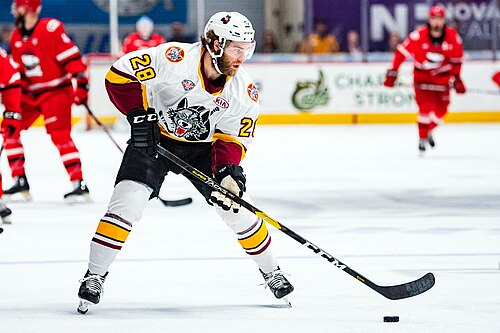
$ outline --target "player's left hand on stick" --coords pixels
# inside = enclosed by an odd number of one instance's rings
[[[76,87],[74,101],[76,105],[82,105],[86,103],[88,99],[89,87],[89,81],[87,77],[83,74],[79,75],[75,75],[76,82]]]
[[[220,185],[228,190],[241,198],[246,189],[245,185],[246,183],[246,177],[244,173],[243,168],[234,164],[226,164],[220,168],[218,172],[214,175],[215,179],[220,183]],[[212,191],[210,199],[213,203],[219,206],[223,209],[228,210],[232,209],[234,213],[238,213],[240,205],[230,199],[221,193],[217,191]]]
[[[466,88],[463,82],[459,76],[455,76],[453,82],[453,86],[457,94],[463,94],[466,92]]]
[[[5,140],[19,134],[21,127],[21,121],[22,117],[21,113],[13,111],[5,111],[3,115],[3,119],[1,125],[1,129],[2,135]]]

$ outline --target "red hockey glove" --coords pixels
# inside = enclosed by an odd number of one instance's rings
[[[386,74],[386,77],[384,82],[383,85],[387,87],[394,87],[395,83],[396,80],[398,75],[398,71],[390,69],[389,69]]]
[[[86,103],[88,99],[89,86],[89,82],[87,78],[85,76],[81,76],[77,75],[76,77],[76,81],[77,85],[76,88],[74,101],[76,105],[81,105]]]
[[[498,86],[500,89],[500,71],[496,73],[492,78],[492,79]]]
[[[3,115],[3,119],[1,125],[1,131],[4,141],[11,137],[19,135],[21,128],[21,121],[22,117],[21,113],[17,112],[9,111],[5,111]]]
[[[454,78],[453,85],[454,88],[458,95],[459,94],[463,94],[466,92],[466,88],[463,82],[459,76],[455,76]]]

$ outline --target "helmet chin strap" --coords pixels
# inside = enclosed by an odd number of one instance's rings
[[[226,43],[226,39],[224,38],[220,38],[219,40],[220,46],[220,50],[219,54],[215,54],[209,47],[207,49],[212,59],[212,63],[214,67],[219,74],[224,75],[224,74],[220,69],[218,65],[218,60],[223,54]]]

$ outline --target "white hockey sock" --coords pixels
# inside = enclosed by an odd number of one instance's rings
[[[240,209],[238,213],[234,213],[231,211],[225,211],[217,206],[216,205],[216,210],[221,217],[237,236],[238,241],[245,251],[257,264],[262,271],[266,273],[273,271],[277,268],[277,261],[271,249],[271,236],[270,236],[266,225],[262,219],[258,218],[252,213],[245,209]],[[251,202],[250,198],[246,195],[244,195],[244,199],[249,202]]]
[[[117,184],[115,188],[109,204],[107,212],[99,223],[91,243],[91,247],[88,267],[91,272],[101,275],[105,274],[121,249],[129,234],[134,223],[140,220],[149,199],[152,189],[143,184],[128,180],[124,180]]]

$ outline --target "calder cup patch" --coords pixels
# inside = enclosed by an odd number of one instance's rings
[[[248,96],[255,102],[257,102],[259,98],[259,93],[256,87],[253,83],[252,83],[248,85],[247,90]]]
[[[174,63],[182,61],[184,58],[184,51],[182,48],[175,46],[170,46],[165,52],[165,56],[170,62],[174,62]]]

